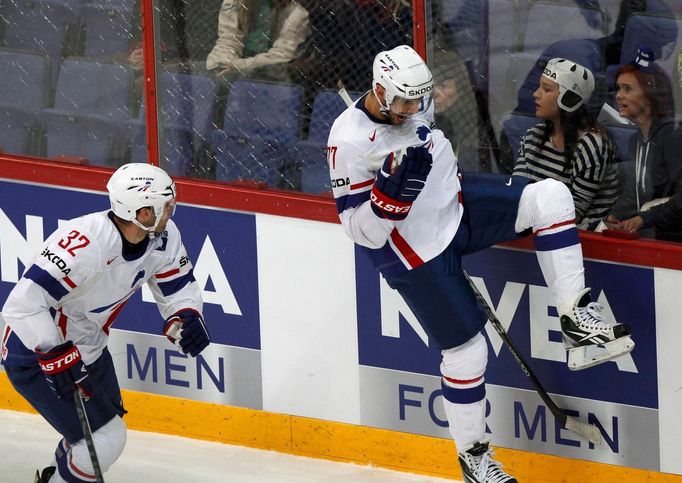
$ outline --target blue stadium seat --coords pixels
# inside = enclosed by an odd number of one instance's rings
[[[441,2],[441,21],[444,23],[449,23],[453,21],[457,16],[460,12],[463,6],[466,2],[466,0],[449,0],[447,1]]]
[[[301,191],[311,193],[319,193],[331,191],[328,165],[326,159],[326,146],[331,127],[335,119],[346,109],[346,105],[336,91],[321,91],[316,95],[312,112],[309,135],[307,139],[296,143],[293,154],[296,164],[301,168]],[[360,97],[361,93],[350,93],[352,100]]]
[[[625,29],[621,53],[621,63],[630,62],[636,57],[638,46],[645,46],[653,50],[657,61],[670,76],[677,67],[677,53],[682,44],[682,19],[651,15],[633,15],[628,19]]]
[[[523,40],[522,52],[538,55],[550,44],[559,40],[588,39],[596,39],[602,37],[606,34],[603,13],[598,9],[594,8],[580,7],[571,3],[536,2],[532,4],[528,15],[527,26]],[[552,18],[556,21],[547,21]]]
[[[0,2],[0,16],[5,20],[4,43],[5,47],[43,53],[51,59],[51,88],[55,85],[59,62],[64,52],[68,52],[72,49],[69,33],[78,22],[79,6],[75,1],[69,2],[54,0],[39,0]]]
[[[529,128],[540,122],[540,119],[534,116],[519,114],[509,114],[502,120],[502,131],[506,136],[513,153],[515,162],[518,157],[518,153],[521,140]]]
[[[519,14],[516,2],[512,0],[488,0],[488,7],[489,42],[488,51],[489,58],[488,65],[488,93],[492,101],[491,106],[495,111],[493,117],[514,108],[515,96],[514,84],[511,78],[511,64],[513,57],[518,48],[518,20]]]
[[[47,106],[49,90],[49,60],[44,54],[0,49],[0,67],[2,71],[0,78],[0,148],[4,151],[19,154],[37,154],[32,144],[37,125],[37,113]]]
[[[112,7],[123,7],[128,9],[132,9],[136,7],[140,8],[139,4],[139,0],[77,0],[84,4],[91,4]]]
[[[288,155],[288,151],[299,138],[303,89],[296,85],[278,84],[243,80],[235,82],[228,95],[223,129],[214,131],[210,139],[212,150],[216,163],[215,169],[216,179],[225,181],[236,180],[249,180],[267,183],[274,187],[280,180],[280,168]]]
[[[47,137],[47,157],[63,155],[85,157],[92,163],[100,165],[119,165],[122,159],[124,149],[123,134],[124,123],[128,120],[132,82],[132,78],[128,67],[120,64],[99,62],[83,59],[67,59],[62,64],[57,83],[54,108],[43,110],[40,116]]]
[[[132,7],[113,4],[104,4],[90,3],[83,6],[80,11],[80,15],[85,31],[85,46],[84,55],[88,57],[97,57],[113,55],[127,52],[133,36],[132,17]]]
[[[536,68],[536,63],[542,55],[544,61],[554,57],[564,57],[579,63],[588,68],[597,76],[603,71],[604,61],[603,47],[595,39],[604,37],[606,33],[606,25],[603,12],[595,8],[579,7],[574,3],[554,3],[537,1],[531,3],[525,23],[525,34],[522,39],[520,51],[515,53],[510,60],[510,81],[515,86],[514,91],[518,93],[521,108],[527,113],[533,103],[531,94],[537,86],[541,71]],[[550,21],[546,19],[561,19],[561,21]]]
[[[160,127],[163,133],[161,147],[161,166],[173,175],[185,176],[189,174],[191,163],[198,151],[207,143],[212,127],[212,118],[216,95],[215,83],[212,77],[201,75],[166,71],[161,74],[161,83],[162,87],[159,102],[161,109]],[[131,142],[131,162],[147,162],[146,153],[145,108],[143,104],[139,118],[128,122],[128,130]]]

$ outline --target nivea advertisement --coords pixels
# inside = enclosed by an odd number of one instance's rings
[[[194,266],[194,275],[201,287],[204,304],[204,317],[214,345],[195,359],[185,356],[161,334],[164,323],[147,286],[133,295],[113,324],[109,345],[122,388],[139,390],[218,403],[233,404],[258,409],[262,407],[261,395],[259,310],[256,262],[255,219],[253,215],[203,209],[179,204],[173,219],[180,228],[184,245]],[[3,304],[7,295],[43,242],[63,221],[91,212],[109,209],[108,196],[101,194],[8,182],[1,182],[0,187],[0,299]]]
[[[534,254],[496,247],[464,258],[464,266],[547,391],[555,395],[557,404],[572,415],[596,425],[606,443],[597,448],[556,425],[551,412],[546,408],[529,380],[489,323],[486,327],[489,357],[486,375],[488,412],[486,424],[496,443],[513,448],[539,450],[554,454],[618,464],[627,459],[628,465],[658,469],[658,418],[655,316],[653,269],[590,261],[585,262],[587,286],[591,287],[593,295],[616,320],[629,324],[636,335],[636,348],[632,353],[592,368],[574,372],[567,368],[558,315]],[[405,303],[378,275],[361,250],[356,250],[356,257],[359,360],[361,372],[363,424],[442,437],[449,435],[441,398],[440,379],[440,352],[429,347],[428,338]]]
[[[440,355],[398,293],[390,289],[360,250],[354,250],[338,225],[179,204],[173,219],[179,228],[204,299],[204,316],[213,342],[197,359],[185,356],[161,334],[163,322],[150,291],[144,288],[131,298],[113,324],[109,344],[121,386],[127,389],[450,439],[440,388]],[[680,352],[672,344],[681,331],[674,302],[679,295],[678,272],[587,259],[585,277],[593,296],[617,320],[631,325],[636,346],[631,354],[577,373],[567,369],[558,316],[534,253],[497,247],[464,258],[464,266],[551,397],[571,415],[598,426],[605,442],[597,447],[560,427],[498,335],[488,324],[485,331],[489,347],[487,382],[487,429],[497,446],[645,469],[676,471],[678,425]],[[0,304],[4,300],[43,243],[63,220],[110,208],[106,194],[0,180]]]

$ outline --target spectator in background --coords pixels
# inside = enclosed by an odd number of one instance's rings
[[[461,170],[467,172],[490,171],[490,160],[489,149],[485,148],[485,139],[481,139],[480,119],[475,96],[475,88],[472,84],[467,67],[459,55],[454,51],[447,52],[439,51],[434,55],[432,72],[434,77],[435,85],[434,107],[436,125],[452,143]]]
[[[670,81],[662,69],[654,61],[654,55],[650,49],[640,48],[637,58],[632,62],[619,67],[616,84],[616,101],[620,115],[635,123],[639,130],[630,139],[630,149],[636,160],[621,167],[621,179],[623,193],[618,199],[606,221],[609,227],[617,230],[636,231],[654,229],[652,234],[658,238],[682,241],[682,133],[674,127]]]
[[[206,69],[227,80],[239,77],[270,77],[280,81],[284,71],[280,68],[273,71],[267,68],[290,62],[299,55],[301,46],[309,35],[309,13],[295,0],[223,0],[218,19],[218,38],[206,60]]]
[[[552,178],[562,182],[570,189],[576,209],[576,222],[579,228],[594,229],[609,211],[618,194],[618,179],[615,164],[616,150],[607,132],[598,125],[585,106],[594,88],[594,76],[587,68],[568,60],[556,58],[549,61],[540,79],[540,87],[534,92],[536,115],[543,121],[528,130],[521,143],[519,155],[512,174],[526,177],[535,181]]]
[[[190,63],[205,62],[218,37],[218,16],[222,0],[159,0],[158,6],[159,18],[159,37],[160,41],[156,59],[164,64],[169,63]],[[142,70],[143,54],[141,40],[141,9],[140,0],[137,0],[133,13],[133,25],[137,26],[134,32],[129,59],[132,68]]]
[[[335,89],[339,80],[343,82],[348,91],[364,91],[371,80],[371,71],[375,49],[388,49],[401,44],[412,44],[412,11],[411,4],[402,0],[300,0],[300,4],[309,12],[310,34],[303,47],[303,51],[299,58],[288,64],[290,79],[304,88],[305,96],[305,105],[304,120],[308,122],[315,96],[320,90]]]
[[[534,113],[534,101],[532,94],[538,87],[537,80],[549,59],[560,57],[567,58],[588,67],[599,68],[620,64],[626,24],[629,18],[633,15],[643,13],[669,17],[673,17],[672,12],[664,0],[623,0],[620,5],[614,31],[607,36],[595,39],[579,39],[563,40],[552,43],[544,50],[523,82],[518,92],[518,102],[515,112],[526,113]],[[586,15],[586,20],[592,27],[596,17],[587,15],[594,13],[599,13],[600,4],[598,0],[574,0],[578,6],[593,8],[580,10]],[[663,47],[676,41],[678,31],[661,31],[655,39],[656,45],[650,46],[660,53]],[[590,104],[597,111],[606,99],[606,91],[605,86],[598,86],[597,94]]]

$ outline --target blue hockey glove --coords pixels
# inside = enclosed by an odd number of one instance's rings
[[[46,352],[38,352],[37,354],[40,366],[51,389],[54,390],[59,398],[63,398],[69,395],[78,387],[86,401],[93,395],[93,388],[86,366],[83,364],[80,353],[77,347],[73,345],[72,341],[68,341],[54,347]]]
[[[405,220],[413,203],[423,188],[432,165],[432,156],[426,147],[408,147],[401,163],[392,173],[394,155],[390,154],[385,160],[381,170],[377,174],[371,194],[371,206],[375,214],[380,217],[395,221]]]
[[[169,340],[180,347],[184,354],[189,354],[194,357],[209,345],[210,341],[210,337],[204,323],[202,315],[192,309],[182,309],[167,319],[164,326],[163,333]]]

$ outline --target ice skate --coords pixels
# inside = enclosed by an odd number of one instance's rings
[[[577,294],[572,308],[560,316],[564,345],[568,353],[568,368],[575,371],[585,369],[618,357],[631,351],[635,345],[630,336],[631,332],[628,325],[616,323],[607,319],[603,312],[603,307],[599,304],[591,301],[589,287]]]
[[[493,459],[493,453],[487,442],[478,442],[472,445],[465,447],[459,454],[459,460],[462,470],[462,475],[464,483],[517,483],[517,480],[503,471],[500,463]]]
[[[38,469],[35,475],[34,483],[45,483],[49,482],[49,481],[56,471],[56,466],[48,466],[42,470],[42,474]]]

